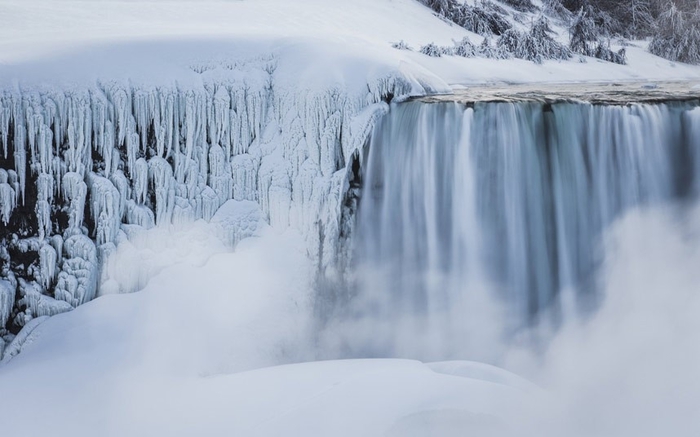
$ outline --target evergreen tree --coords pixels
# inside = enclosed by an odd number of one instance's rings
[[[469,58],[477,56],[477,47],[468,39],[470,38],[464,37],[460,42],[455,42],[455,46],[453,51],[454,55]]]
[[[599,32],[594,22],[582,7],[574,19],[569,30],[570,38],[569,47],[572,52],[588,56],[594,56],[596,46],[600,38]]]
[[[433,57],[441,57],[443,53],[443,50],[439,47],[433,43],[430,43],[420,48],[420,53]]]
[[[533,4],[531,0],[500,0],[505,4],[520,12],[535,12],[540,9],[534,4]]]
[[[570,58],[571,54],[570,50],[555,40],[551,35],[553,32],[546,17],[542,16],[533,23],[529,33],[522,33],[512,29],[503,34],[498,41],[498,46],[503,52],[508,53],[517,58],[529,60],[537,63],[541,63],[545,60],[550,59],[564,60]]]

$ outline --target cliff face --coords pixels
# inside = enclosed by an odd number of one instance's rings
[[[26,86],[0,91],[0,238],[3,293],[0,325],[14,334],[32,318],[64,312],[93,299],[110,275],[101,268],[116,246],[136,230],[209,220],[227,200],[256,202],[265,220],[277,229],[292,227],[302,232],[308,243],[308,256],[317,262],[320,274],[336,275],[340,233],[341,200],[347,188],[350,160],[365,143],[377,118],[386,111],[385,99],[427,91],[413,79],[389,71],[360,87],[315,83],[301,89],[278,71],[278,60],[274,57],[235,64],[212,64],[191,67],[184,79],[156,85],[140,85],[134,81],[98,80],[80,87]]]

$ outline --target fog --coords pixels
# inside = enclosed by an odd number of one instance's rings
[[[678,207],[661,210],[633,211],[613,225],[604,239],[605,261],[600,279],[604,292],[604,300],[599,310],[588,320],[568,323],[555,337],[547,349],[535,378],[552,396],[548,409],[534,414],[544,425],[545,435],[598,436],[692,436],[700,430],[700,290],[700,209],[684,210]]]
[[[597,279],[599,307],[591,313],[570,314],[558,329],[545,322],[536,327],[513,334],[503,305],[487,293],[489,284],[470,287],[465,294],[468,298],[444,313],[431,316],[443,317],[444,324],[438,327],[431,325],[441,321],[407,316],[397,318],[399,325],[369,317],[358,317],[332,332],[357,351],[365,348],[378,356],[381,345],[398,356],[430,360],[461,359],[486,361],[528,378],[542,388],[542,392],[533,392],[529,401],[505,411],[502,420],[490,426],[478,425],[479,435],[610,436],[692,436],[700,432],[700,266],[700,208],[672,207],[633,210],[613,224],[598,243],[604,259]],[[407,435],[461,435],[472,422],[438,414],[412,422]]]
[[[601,291],[600,308],[586,316],[569,318],[558,330],[542,327],[514,336],[505,310],[486,281],[469,287],[464,300],[450,310],[446,323],[432,329],[441,319],[401,317],[397,326],[368,313],[320,324],[315,317],[314,273],[300,237],[290,230],[280,233],[267,227],[232,251],[218,237],[215,230],[202,223],[184,229],[155,230],[119,247],[110,262],[110,268],[139,275],[145,289],[133,294],[107,294],[68,314],[57,316],[41,325],[35,339],[0,373],[0,390],[14,402],[2,411],[14,417],[9,428],[20,432],[39,408],[46,418],[34,426],[37,432],[65,428],[76,435],[221,434],[227,429],[244,430],[251,423],[268,423],[283,410],[285,420],[321,422],[329,429],[349,421],[356,426],[335,435],[357,435],[352,430],[365,428],[368,435],[463,435],[470,432],[497,437],[515,435],[564,436],[696,436],[700,428],[700,261],[700,208],[671,207],[632,211],[612,225],[600,243],[605,257],[598,281]],[[329,390],[328,367],[277,373],[239,373],[253,369],[319,359],[364,357],[412,358],[425,361],[476,360],[499,366],[528,379],[541,388],[524,391],[518,383],[516,402],[476,387],[464,389],[464,401],[494,406],[498,414],[473,416],[469,411],[439,407],[445,389],[430,384],[456,384],[438,379],[416,385],[416,396],[436,390],[418,411],[404,410],[403,390],[424,373],[407,374],[403,364],[382,364],[385,374],[367,370],[359,375],[377,374],[374,385],[386,382],[388,388],[375,393],[357,385],[356,391],[316,404],[295,399],[317,383],[321,394]],[[112,290],[133,286],[133,277],[110,277]],[[90,410],[91,421],[74,421],[68,412]],[[384,407],[366,407],[378,396],[385,396]],[[338,416],[321,413],[325,409],[341,408],[346,412]],[[416,332],[416,326],[424,328],[420,336],[401,334]]]

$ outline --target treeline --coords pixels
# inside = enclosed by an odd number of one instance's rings
[[[545,59],[568,59],[573,55],[569,49],[552,38],[552,30],[546,17],[542,16],[533,23],[529,32],[522,32],[510,27],[501,34],[494,43],[489,35],[485,35],[484,39],[480,45],[474,45],[466,36],[462,41],[455,42],[453,46],[443,47],[431,43],[421,47],[419,51],[427,56],[438,57],[445,55],[459,56],[468,58],[477,57],[496,59],[503,59],[518,58],[540,63]],[[404,41],[394,44],[394,48],[408,50],[412,50]]]
[[[696,64],[700,63],[700,2],[696,0],[559,0],[567,10],[576,11],[592,20],[595,32],[600,36],[609,38],[616,37],[635,39],[651,38],[649,52],[670,60]]]
[[[649,49],[652,53],[674,61],[700,64],[700,1],[696,0],[543,0],[541,9],[530,0],[501,0],[497,2],[481,0],[469,5],[461,0],[420,0],[439,15],[471,31],[492,39],[497,39],[496,46],[500,52],[499,56],[524,58],[540,62],[545,59],[564,59],[576,54],[595,57],[617,63],[625,63],[625,49],[613,52],[610,48],[610,41],[617,39],[651,39]],[[546,15],[569,28],[569,44],[564,50],[552,42],[551,29],[538,18],[529,33],[516,32],[507,17],[512,14],[513,20],[522,22],[525,13]],[[501,5],[510,7],[511,12]]]

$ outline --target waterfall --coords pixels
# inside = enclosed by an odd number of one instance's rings
[[[426,103],[415,101],[395,105],[375,128],[364,165],[364,183],[357,218],[357,233],[354,241],[357,287],[350,318],[373,319],[378,322],[365,334],[376,347],[362,353],[416,354],[420,356],[450,356],[451,342],[464,342],[469,333],[464,324],[474,327],[467,319],[489,317],[482,308],[469,308],[470,302],[498,301],[511,332],[546,317],[555,325],[573,312],[585,313],[596,305],[596,277],[603,249],[599,238],[606,227],[631,208],[686,198],[700,192],[700,113],[690,102],[652,105],[604,106],[579,103],[478,103],[470,107],[456,103]]]

